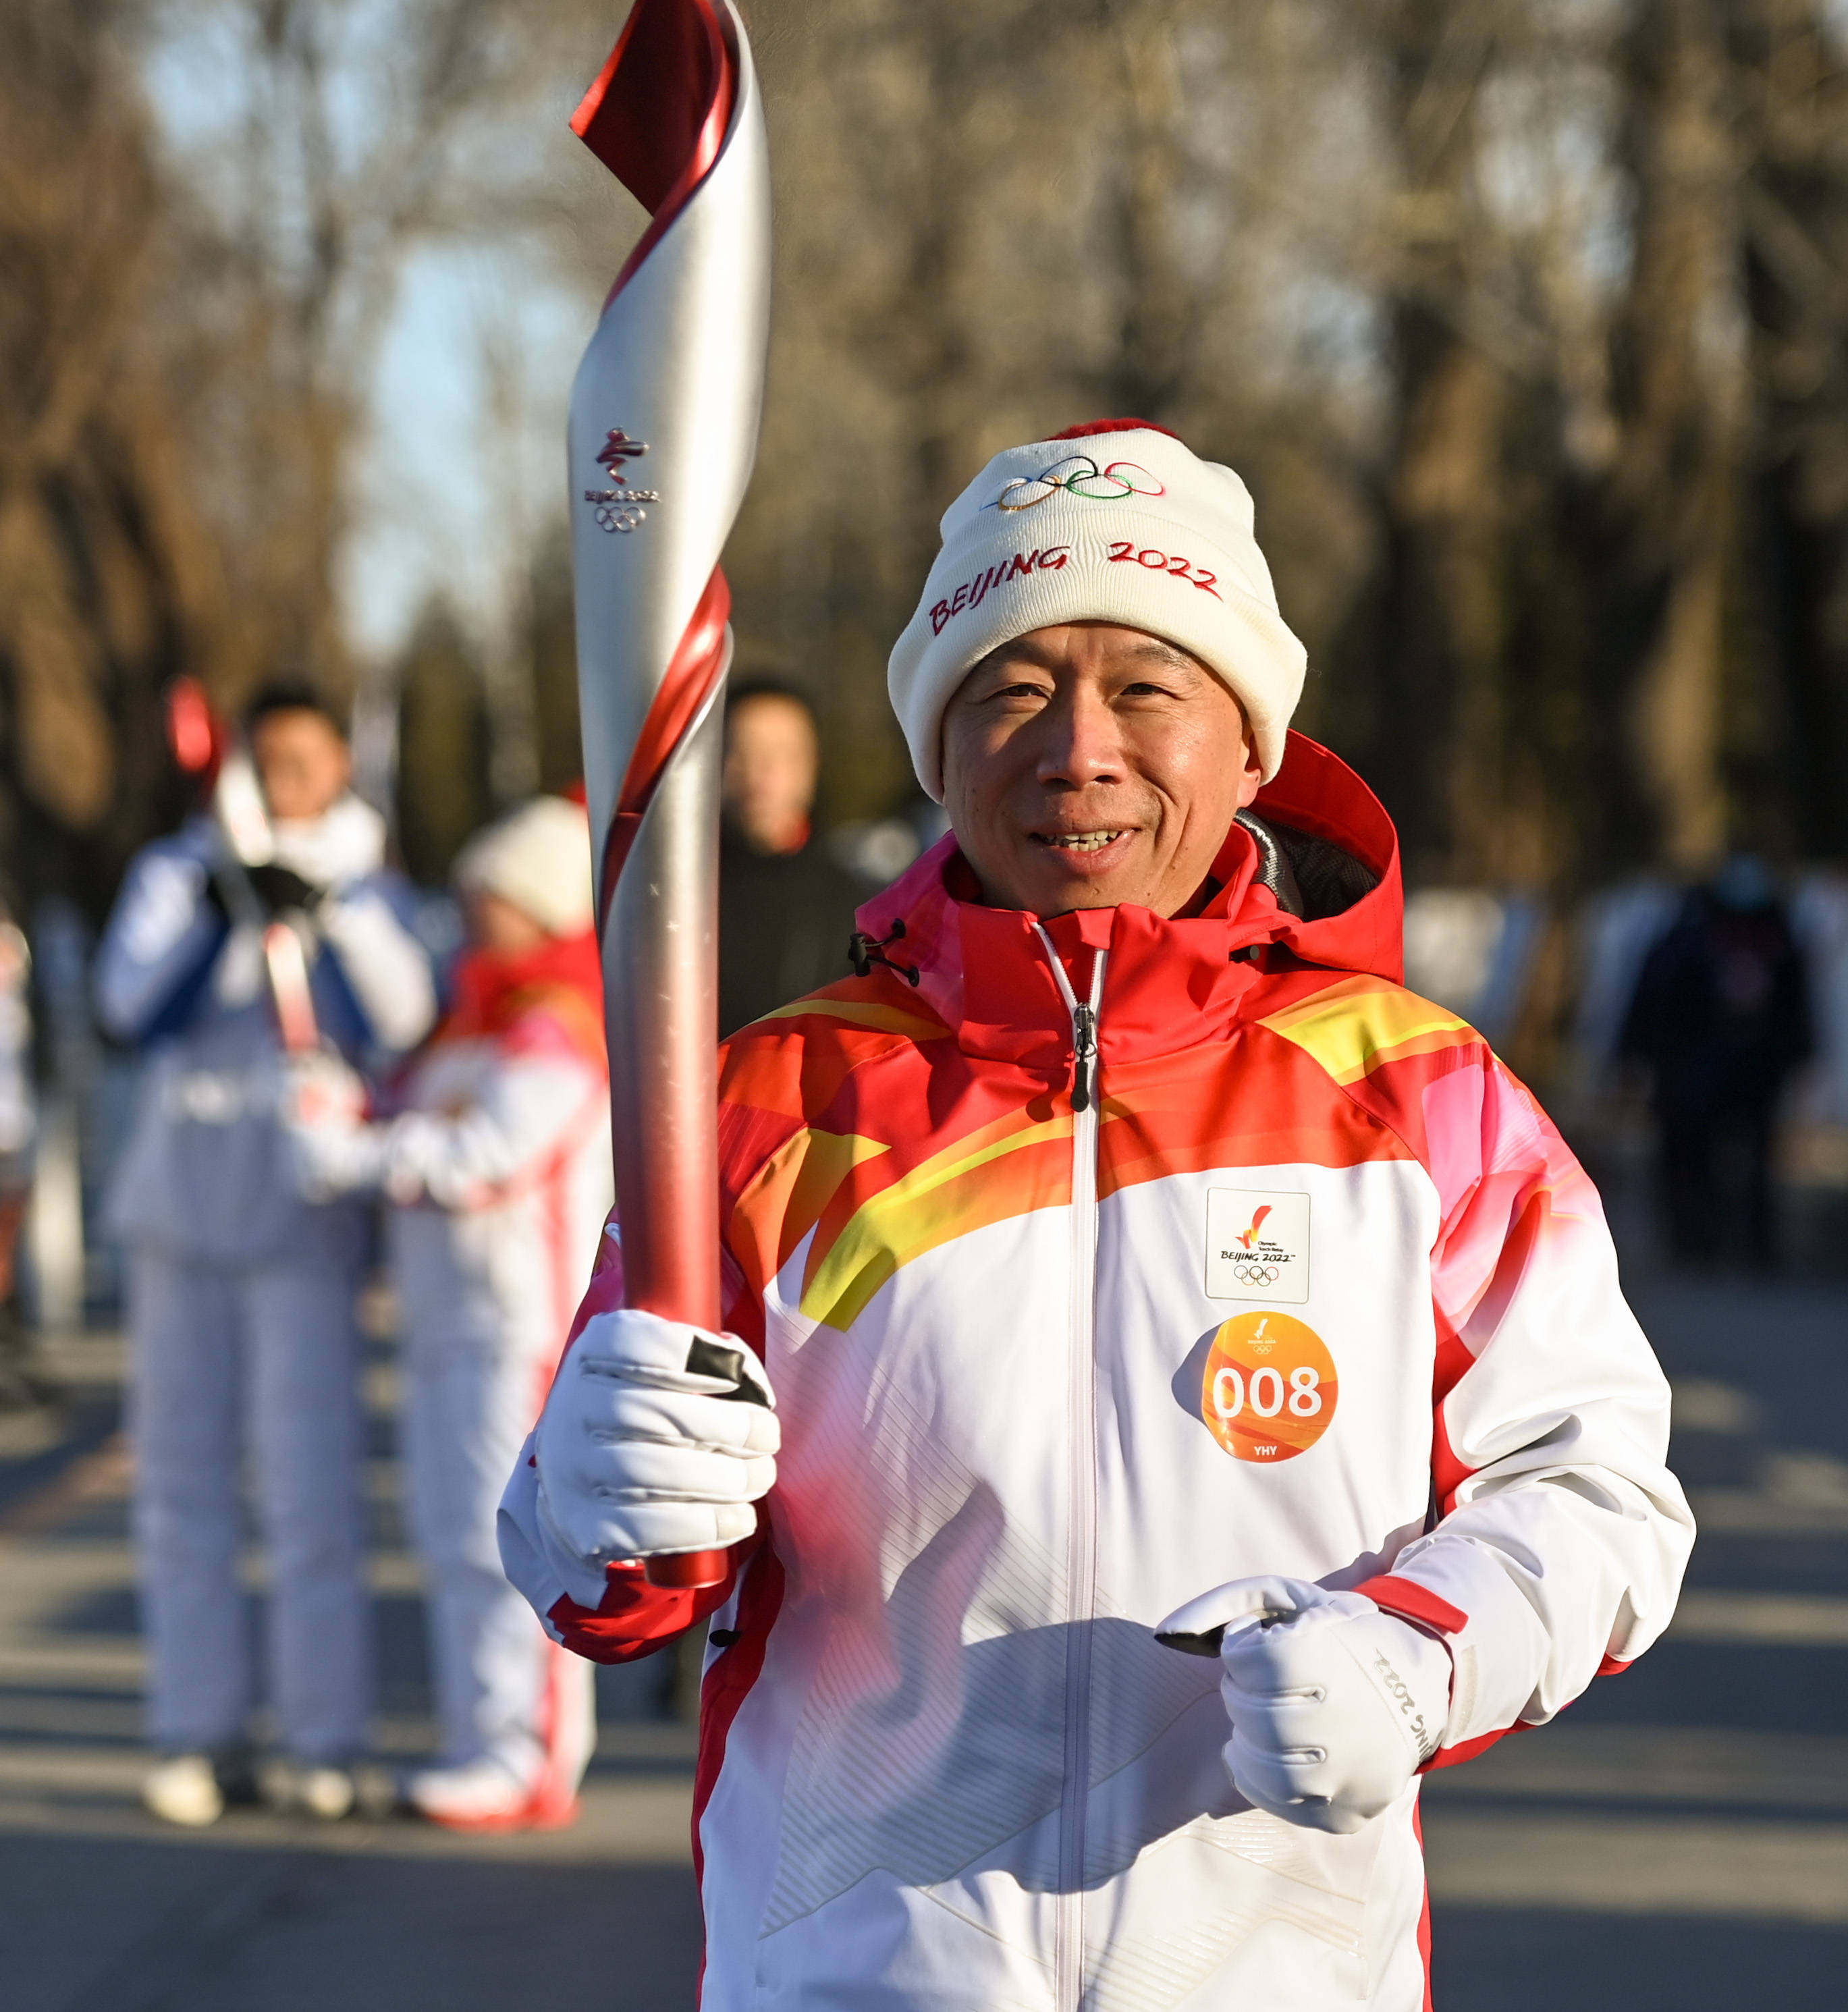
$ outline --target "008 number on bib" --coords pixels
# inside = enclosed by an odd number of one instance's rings
[[[1338,1393],[1335,1363],[1322,1340],[1308,1325],[1289,1315],[1270,1311],[1243,1314],[1221,1324],[1209,1350],[1203,1376],[1200,1404],[1202,1420],[1225,1451],[1240,1460],[1271,1464],[1293,1457],[1316,1443],[1333,1418]]]

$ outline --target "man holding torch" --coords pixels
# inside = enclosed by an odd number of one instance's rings
[[[611,1014],[619,1209],[546,1408],[501,1504],[502,1560],[557,1639],[594,1659],[627,1661],[709,1618],[694,1829],[706,1927],[706,2012],[820,2008],[1419,2007],[1429,1992],[1418,1777],[1553,1715],[1658,1636],[1672,1612],[1693,1527],[1666,1456],[1668,1389],[1624,1300],[1596,1194],[1536,1103],[1465,1023],[1401,987],[1399,855],[1391,823],[1357,776],[1287,726],[1304,678],[1237,476],[1140,420],[1102,420],[995,455],[944,515],[942,549],[890,663],[889,689],[922,785],[950,814],[951,834],[859,915],[852,975],[779,1009],[726,1043],[710,1121],[693,1110],[686,1026],[711,1026],[710,993],[675,990],[705,926],[692,814],[634,787],[648,729],[615,742],[629,779],[604,791],[605,908],[655,961]],[[580,532],[587,720],[615,604]],[[683,564],[682,666],[695,661],[715,590]],[[653,771],[693,798],[685,751]],[[574,409],[574,482],[597,435]],[[738,157],[734,116],[707,187]],[[665,711],[659,676],[628,714]],[[688,1175],[714,1140],[711,1193]]]

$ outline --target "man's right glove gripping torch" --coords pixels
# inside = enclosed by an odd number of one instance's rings
[[[539,1533],[550,1563],[572,1598],[594,1609],[602,1596],[607,1564],[671,1553],[722,1549],[751,1536],[757,1521],[754,1504],[773,1486],[780,1436],[773,1394],[757,1357],[737,1336],[709,1332],[635,1308],[594,1315],[565,1357],[535,1433]]]

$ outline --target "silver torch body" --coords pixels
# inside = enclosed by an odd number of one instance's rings
[[[746,35],[730,0],[637,0],[613,53],[573,121],[574,129],[651,212],[651,223],[616,278],[573,382],[568,438],[579,686],[587,794],[596,864],[616,1193],[627,1303],[713,1329],[721,1323],[716,1086],[717,838],[724,682],[731,656],[729,591],[718,561],[749,481],[756,451],[770,304],[770,188],[762,102]],[[703,1586],[724,1576],[725,1554],[701,1552],[648,1561],[655,1583]]]

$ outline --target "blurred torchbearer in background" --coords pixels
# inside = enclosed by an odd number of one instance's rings
[[[761,102],[745,34],[725,0],[638,0],[608,64],[573,120],[574,129],[653,216],[617,278],[573,386],[569,441],[581,716],[601,944],[622,1261],[628,1304],[714,1330],[720,1323],[716,1105],[716,873],[722,684],[730,659],[730,593],[717,561],[749,481],[758,437],[769,300],[770,189]],[[722,1555],[694,1550],[650,1565],[667,1583],[707,1584],[723,1577]]]
[[[238,1478],[246,1434],[270,1568],[269,1661],[284,1757],[268,1776],[276,1796],[322,1816],[343,1815],[355,1798],[348,1764],[364,1746],[370,1703],[370,1637],[364,1583],[355,1306],[366,1225],[352,1204],[308,1204],[298,1193],[280,1119],[287,1053],[324,1043],[356,1061],[403,1053],[427,1032],[435,1004],[426,957],[405,924],[408,891],[384,870],[384,822],[349,790],[350,754],[339,724],[309,688],[287,684],[262,693],[244,715],[250,764],[223,759],[209,810],[134,858],[98,952],[95,997],[104,1026],[147,1054],[135,1129],[112,1185],[112,1225],[128,1247],[136,1536],[149,1660],[149,1731],[166,1757],[144,1786],[149,1807],[170,1821],[208,1824],[250,1779],[247,1719],[255,1699],[237,1562],[243,1536]]]

